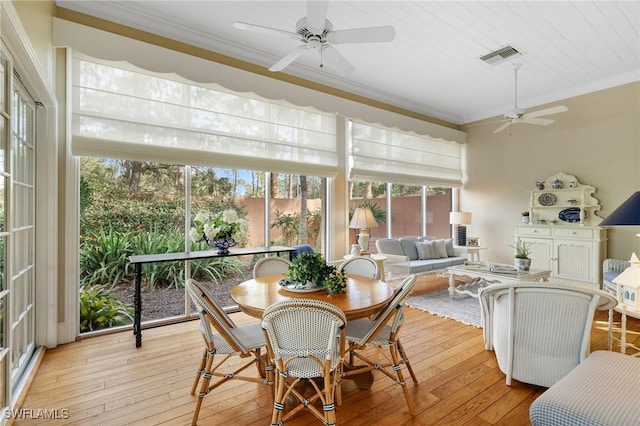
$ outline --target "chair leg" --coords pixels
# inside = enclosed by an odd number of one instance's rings
[[[275,390],[274,402],[271,421],[271,426],[276,426],[280,424],[284,407],[285,386],[286,376],[282,375],[280,371],[276,371],[275,384],[276,389]]]
[[[393,363],[393,368],[397,376],[398,383],[402,386],[402,389],[411,415],[415,415],[415,408],[408,389],[402,373],[401,364],[401,360],[399,355],[399,351],[397,345],[397,339],[395,343],[389,346]]]
[[[206,362],[202,376],[203,378],[200,390],[196,404],[192,421],[192,426],[196,426],[198,418],[200,409],[203,401],[204,396],[209,392],[209,385],[212,375],[212,367],[214,358],[214,354],[209,354],[207,350],[207,355]]]
[[[335,403],[334,399],[335,393],[335,381],[337,380],[337,376],[334,376],[336,372],[332,373],[327,371],[326,370],[324,380],[324,398],[323,402],[324,420],[325,425],[332,426],[336,424]],[[339,367],[335,370],[339,371]]]
[[[398,348],[398,352],[402,360],[406,366],[409,372],[414,383],[414,384],[418,384],[417,378],[414,372],[404,349],[398,338],[396,342]]]
[[[199,367],[196,374],[193,385],[192,386],[190,394],[194,395],[197,388],[198,383],[201,377],[204,373],[204,370],[208,354],[208,353],[207,349],[205,349],[202,356]]]

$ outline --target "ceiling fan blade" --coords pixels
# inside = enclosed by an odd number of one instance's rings
[[[324,1],[307,1],[307,14],[306,21],[308,29],[314,34],[321,34],[324,30],[325,26],[325,22],[328,12],[329,0]]]
[[[396,33],[394,27],[390,26],[382,26],[378,27],[372,27],[352,29],[332,31],[327,36],[329,42],[338,44],[355,43],[384,42],[390,42],[394,40]]]
[[[564,112],[568,110],[569,109],[565,106],[560,105],[562,106],[558,106],[530,112],[523,115],[523,118],[538,117]]]
[[[306,45],[302,45],[290,52],[282,58],[269,68],[269,72],[270,71],[274,72],[283,70],[285,68],[297,59],[306,53],[308,50]]]
[[[507,128],[511,125],[511,121],[507,121],[499,127],[494,131],[493,132],[494,134],[502,131]]]
[[[241,22],[234,22],[231,26],[237,29],[251,31],[260,33],[265,34],[277,35],[299,40],[301,38],[299,34],[293,32],[276,29],[247,23]]]
[[[339,75],[344,76],[351,74],[355,69],[335,48],[328,44],[323,44],[321,52],[323,58],[326,62],[329,68],[335,69]]]
[[[546,126],[551,124],[555,121],[551,119],[538,118],[534,118],[530,117],[531,116],[525,117],[523,116],[520,120],[520,122],[525,123],[539,125]]]

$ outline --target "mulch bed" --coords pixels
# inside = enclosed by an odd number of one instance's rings
[[[183,289],[157,287],[152,290],[143,288],[142,293],[142,321],[156,320],[178,316],[183,316],[185,311],[185,289]],[[208,281],[203,281],[208,287],[218,303],[223,307],[230,306],[235,304],[230,296],[231,289],[239,283],[252,278],[252,271],[248,271],[243,275],[234,276],[218,284]],[[114,289],[113,294],[122,302],[133,309],[134,303],[134,283],[133,282],[120,284]],[[192,304],[190,309],[194,309]]]

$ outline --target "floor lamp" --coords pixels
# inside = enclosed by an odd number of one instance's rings
[[[455,233],[455,240],[457,246],[466,246],[466,225],[471,224],[471,212],[450,212],[450,224],[454,225]]]
[[[368,228],[373,228],[379,226],[370,208],[356,208],[353,214],[349,227],[351,228],[360,229],[357,239],[359,245],[362,253],[364,254],[368,253],[369,243],[370,236],[368,232]]]

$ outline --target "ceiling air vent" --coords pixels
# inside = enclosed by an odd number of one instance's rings
[[[520,56],[523,54],[512,46],[507,46],[480,57],[480,59],[493,66],[504,62],[515,56]]]

